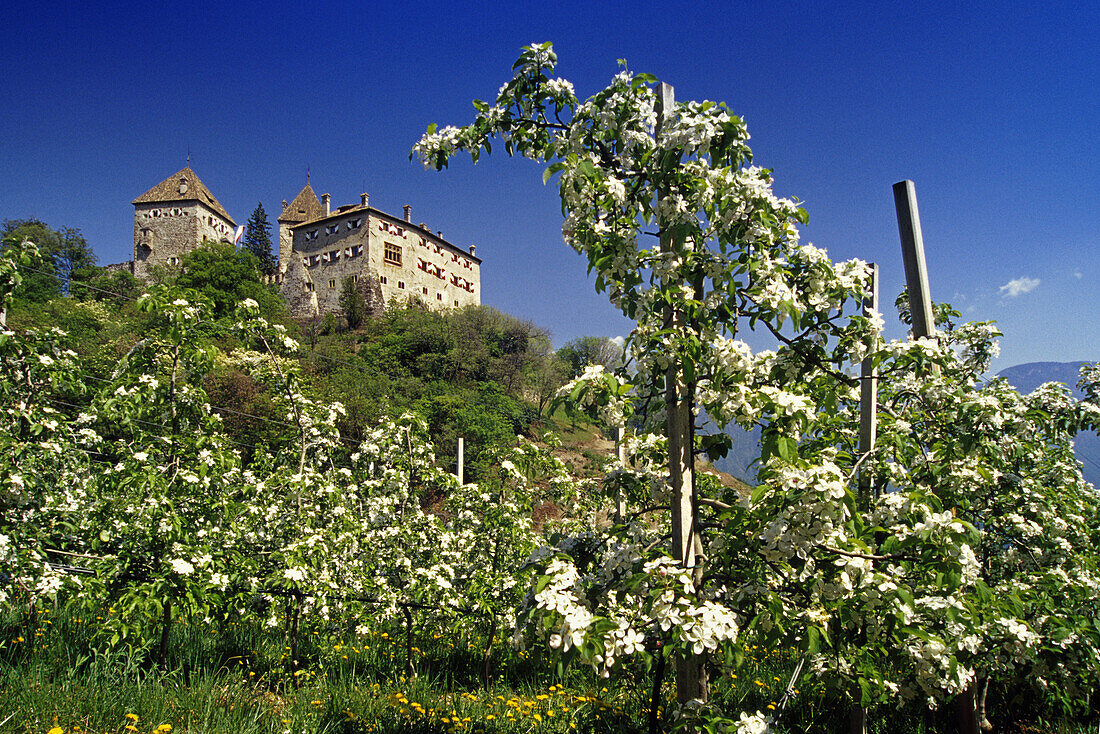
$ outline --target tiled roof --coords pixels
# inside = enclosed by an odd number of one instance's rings
[[[134,200],[131,204],[188,201],[197,201],[209,207],[226,219],[235,226],[233,219],[196,175],[192,169],[188,166],[156,185]]]
[[[313,220],[324,216],[324,208],[308,182],[298,195],[284,208],[277,221],[285,223],[299,223]]]

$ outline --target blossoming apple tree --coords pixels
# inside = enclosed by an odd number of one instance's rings
[[[956,340],[882,343],[882,316],[857,311],[869,288],[869,268],[860,261],[833,263],[822,249],[800,243],[797,225],[807,218],[795,202],[772,194],[770,171],[752,166],[745,123],[718,103],[674,103],[668,86],[624,70],[603,90],[581,102],[568,81],[553,77],[557,59],[549,43],[525,48],[493,103],[475,101],[476,117],[467,127],[431,127],[413,149],[426,166],[441,169],[460,151],[476,160],[499,139],[508,153],[546,164],[544,181],[558,175],[565,241],[586,256],[596,284],[636,325],[627,341],[631,363],[616,375],[594,370],[568,385],[564,392],[609,420],[633,415],[632,457],[612,481],[645,503],[612,531],[593,529],[542,549],[533,559],[541,571],[530,606],[532,624],[560,650],[605,671],[627,655],[653,655],[647,638],[676,652],[679,702],[698,706],[707,696],[706,656],[731,647],[740,630],[800,646],[815,673],[858,706],[884,700],[901,691],[939,699],[973,688],[979,651],[1003,650],[1000,641],[978,635],[981,629],[1016,633],[1022,611],[1002,607],[983,624],[974,612],[990,592],[978,584],[984,563],[1005,544],[948,484],[927,480],[950,475],[956,455],[928,444],[944,440],[912,429],[933,423],[907,420],[904,411],[931,410],[926,394],[962,401],[996,401],[988,393],[975,399],[973,352],[990,349],[979,328]],[[751,498],[702,489],[693,471],[695,450],[719,457],[727,446],[724,434],[696,435],[693,421],[704,413],[713,423],[763,426],[760,486]],[[883,412],[891,418],[876,451],[863,456],[855,444],[860,383],[848,371],[869,356],[891,385]],[[990,444],[976,473],[988,492],[1004,472]],[[736,335],[745,326],[772,333],[778,347],[756,353]],[[1064,454],[1065,433],[1055,433],[1034,445],[1036,462],[1048,443]],[[857,491],[860,472],[876,477],[873,497]],[[757,727],[762,717],[748,714],[737,726]],[[1052,476],[1069,476],[1074,468],[1064,461]],[[668,512],[665,523],[653,525],[654,510]],[[923,370],[935,360],[942,373]],[[1092,576],[1076,576],[1086,588]]]

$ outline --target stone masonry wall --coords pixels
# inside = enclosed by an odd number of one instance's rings
[[[206,239],[229,242],[233,232],[231,223],[199,202],[166,202],[135,205],[134,222],[134,276],[147,280],[153,267],[165,268],[177,265],[185,254],[196,248]]]
[[[371,292],[371,310],[377,312],[372,302],[384,303],[417,300],[434,309],[453,308],[480,304],[480,264],[477,259],[425,229],[366,206],[345,207],[333,215],[293,227],[293,259],[303,265],[320,313],[340,312],[339,299],[344,278],[351,276]],[[291,285],[284,279],[284,293],[291,302],[300,297],[298,284]],[[291,312],[300,319],[313,315],[298,312],[292,305]]]

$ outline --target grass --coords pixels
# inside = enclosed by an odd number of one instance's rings
[[[455,636],[444,629],[419,628],[413,641],[414,676],[407,676],[403,630],[379,631],[360,638],[328,625],[304,629],[300,646],[301,665],[292,666],[282,632],[250,621],[177,620],[168,661],[163,668],[153,664],[146,648],[104,648],[95,633],[103,614],[82,616],[44,609],[0,620],[0,733],[69,734],[159,734],[193,732],[288,734],[333,732],[394,734],[487,732],[496,733],[646,732],[652,674],[641,666],[627,666],[605,681],[583,667],[557,672],[556,661],[538,650],[522,651],[496,640],[492,648],[492,679],[486,686],[480,677],[485,640],[475,634]],[[765,650],[749,645],[742,666],[711,681],[714,701],[733,719],[741,710],[769,712],[778,705],[798,656],[789,651]],[[809,685],[792,698],[779,731],[845,731],[846,712]],[[950,715],[911,709],[873,711],[870,731],[914,734],[950,730]],[[1037,732],[1084,733],[1086,725],[1040,713],[1033,707],[1028,717],[998,721],[998,730],[1024,734]],[[674,684],[667,679],[661,695],[664,702],[675,697]]]

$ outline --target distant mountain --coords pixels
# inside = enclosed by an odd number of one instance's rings
[[[1076,387],[1079,368],[1085,362],[1035,362],[1012,366],[1001,371],[998,376],[1003,377],[1020,393],[1027,394],[1046,382],[1061,382],[1071,389],[1075,397],[1080,398],[1084,396]],[[716,468],[748,483],[755,484],[755,466],[749,466],[759,455],[760,429],[746,431],[734,425],[726,429],[733,439],[733,444],[727,456],[715,463]],[[1083,465],[1083,473],[1086,480],[1100,488],[1100,436],[1090,432],[1081,432],[1074,441],[1076,455]]]
[[[1070,388],[1078,399],[1083,398],[1083,393],[1076,388],[1079,370],[1084,361],[1076,362],[1037,362],[1021,364],[1004,369],[997,376],[1005,378],[1020,394],[1027,394],[1046,382],[1059,382]]]
[[[998,377],[1003,377],[1020,393],[1027,394],[1046,382],[1059,382],[1070,388],[1076,398],[1082,398],[1083,394],[1076,386],[1079,370],[1084,361],[1076,362],[1039,362],[1027,363],[1007,368],[998,373]],[[1086,480],[1100,488],[1100,435],[1087,431],[1078,434],[1074,442],[1075,454],[1083,466],[1083,474]]]
[[[752,486],[756,486],[756,466],[752,464],[760,455],[760,446],[761,430],[758,426],[751,431],[747,431],[732,423],[725,431],[732,437],[733,442],[727,456],[713,463],[715,467]]]

